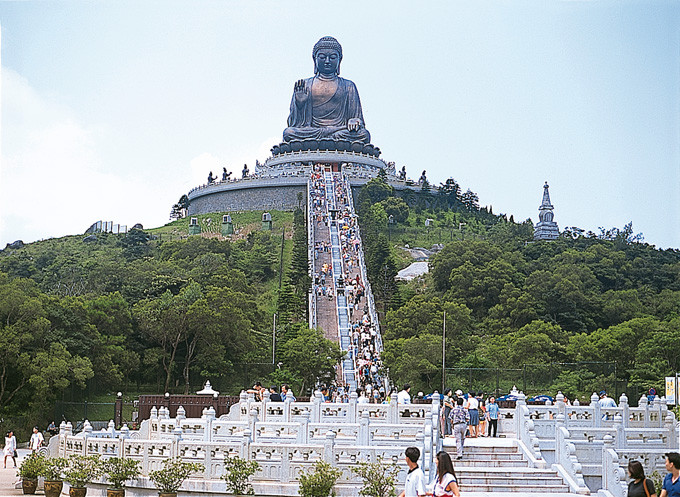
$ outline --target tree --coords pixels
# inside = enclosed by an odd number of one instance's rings
[[[297,335],[282,346],[282,355],[285,366],[302,379],[302,383],[299,395],[303,395],[307,388],[314,386],[318,380],[328,381],[335,378],[335,368],[341,360],[345,353],[340,348],[338,344],[325,338],[321,330],[302,328],[298,330]]]
[[[187,195],[182,195],[177,203],[173,205],[171,211],[170,215],[170,219],[180,219],[186,217],[189,204],[189,200]]]
[[[381,202],[384,210],[388,217],[388,219],[391,215],[395,223],[404,223],[408,219],[409,213],[409,208],[405,201],[401,198],[397,197],[389,197]]]

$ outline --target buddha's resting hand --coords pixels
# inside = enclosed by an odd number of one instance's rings
[[[297,105],[301,106],[305,104],[309,97],[309,89],[306,85],[305,80],[301,79],[296,82],[294,86],[294,90],[295,100]]]
[[[348,121],[348,130],[351,131],[357,131],[361,128],[361,123],[360,119],[356,118],[350,118]]]

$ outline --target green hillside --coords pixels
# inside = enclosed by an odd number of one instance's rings
[[[448,198],[424,192],[414,197],[402,199],[378,178],[369,183],[357,198],[369,273],[380,311],[388,310],[382,321],[385,348],[384,357],[393,381],[412,383],[414,390],[431,391],[442,387],[442,339],[444,311],[447,323],[446,359],[448,387],[490,392],[497,388],[506,393],[514,384],[531,394],[564,392],[567,396],[588,399],[591,393],[605,388],[616,395],[626,390],[634,403],[651,386],[663,392],[664,376],[674,375],[680,365],[680,250],[660,250],[639,241],[630,224],[623,229],[602,230],[597,234],[574,228],[565,229],[561,238],[552,242],[532,242],[533,228],[530,219],[519,225],[505,215],[496,216],[484,208],[462,202],[460,194]],[[390,278],[408,262],[397,246],[416,244],[428,248],[441,238],[445,248],[430,260],[430,272],[425,278],[406,284],[394,284]],[[389,225],[389,214],[400,221]],[[426,228],[426,218],[433,219]]]

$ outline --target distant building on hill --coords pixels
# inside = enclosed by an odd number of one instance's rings
[[[553,207],[550,200],[549,191],[549,186],[547,182],[545,182],[542,202],[539,208],[539,222],[536,224],[534,234],[534,240],[554,240],[558,238],[559,234],[559,229],[557,224],[554,220]]]

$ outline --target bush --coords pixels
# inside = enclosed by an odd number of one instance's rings
[[[18,473],[22,480],[35,480],[42,475],[46,464],[46,460],[44,456],[32,451],[30,455],[23,460],[19,468]]]
[[[159,492],[166,493],[175,493],[190,474],[196,472],[203,471],[206,467],[202,464],[185,462],[178,458],[172,458],[163,461],[163,469],[149,472],[149,477],[154,483]]]
[[[45,462],[39,475],[43,477],[47,481],[62,481],[63,472],[68,463],[67,458],[50,458],[45,460]]]
[[[83,488],[93,480],[99,476],[101,472],[101,463],[98,456],[71,455],[68,460],[68,466],[64,472],[64,481],[68,482],[72,488]]]
[[[299,479],[300,485],[299,494],[303,497],[329,497],[329,495],[335,496],[335,492],[333,491],[333,487],[342,474],[340,470],[333,468],[330,464],[323,461],[317,461],[313,470],[305,474],[301,474]]]
[[[397,478],[399,469],[395,464],[387,465],[378,462],[376,463],[361,463],[351,470],[363,480],[363,485],[358,494],[365,497],[392,497],[396,495],[396,490]]]
[[[113,488],[122,488],[126,481],[137,478],[140,474],[139,464],[137,461],[130,459],[114,457],[106,460],[102,463],[102,471],[106,477],[106,478],[113,486]]]
[[[221,477],[226,481],[227,489],[237,495],[254,495],[254,489],[248,480],[260,467],[256,461],[248,461],[236,456],[226,458],[224,463],[225,469],[225,474]]]

